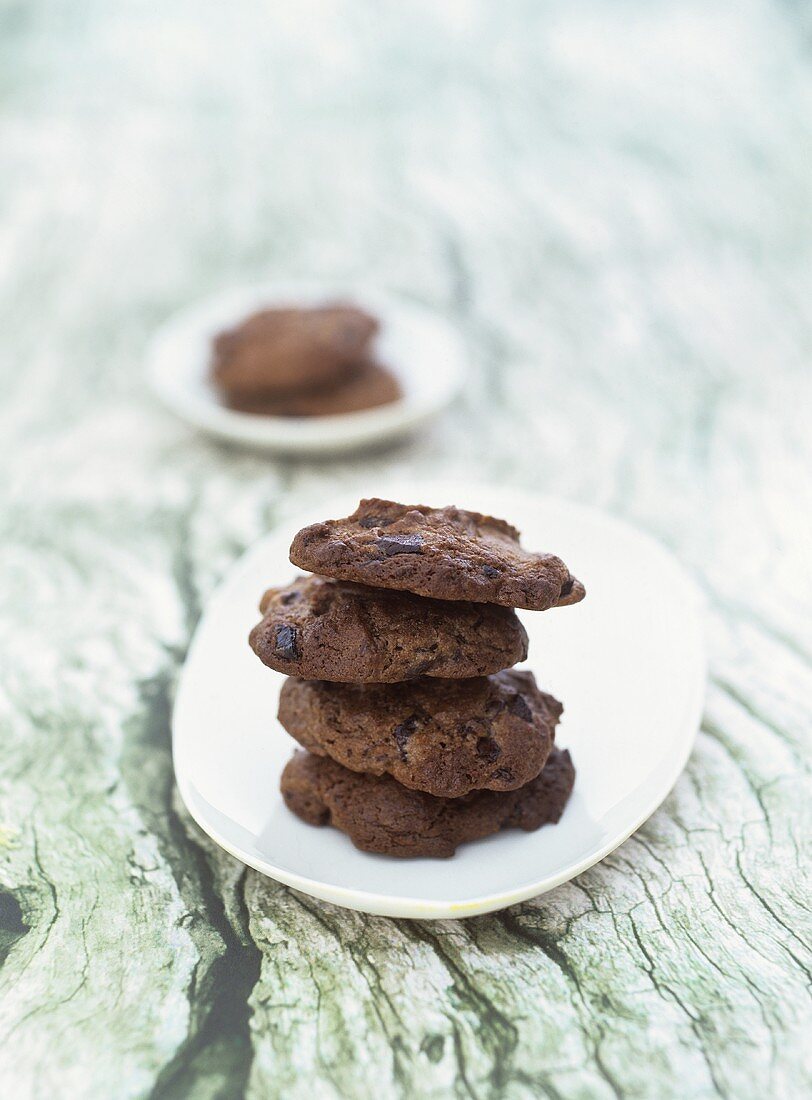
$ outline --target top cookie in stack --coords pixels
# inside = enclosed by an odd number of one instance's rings
[[[439,509],[419,505],[408,506],[375,498],[362,500],[356,512],[344,519],[316,523],[301,530],[293,540],[289,558],[297,566],[328,576],[388,589],[407,591],[425,597],[454,600],[468,600],[539,611],[580,602],[586,594],[582,584],[573,577],[562,560],[554,555],[527,552],[520,547],[518,530],[503,520],[450,506]]]
[[[569,755],[553,748],[555,728],[563,708],[557,700],[539,690],[531,673],[503,671],[527,656],[527,636],[513,608],[545,609],[579,602],[585,591],[557,556],[524,552],[516,529],[501,520],[451,507],[436,509],[375,499],[362,501],[353,516],[311,525],[295,535],[290,554],[293,563],[320,575],[299,578],[285,588],[267,590],[261,602],[262,621],[251,631],[250,645],[267,666],[293,674],[281,690],[279,718],[286,730],[309,751],[297,754],[284,771],[281,789],[291,810],[314,824],[334,823],[364,849],[394,855],[452,855],[458,844],[512,825],[531,830],[560,817],[575,778]]]

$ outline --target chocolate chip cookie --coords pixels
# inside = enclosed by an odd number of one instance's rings
[[[250,316],[233,328],[219,334],[213,341],[211,373],[214,383],[232,400],[249,400],[311,390],[324,385],[333,385],[350,374],[358,364],[369,360],[370,341],[378,329],[378,321],[359,308],[346,304],[328,304],[319,307],[307,308],[290,307],[265,309]]]
[[[261,394],[248,397],[242,394],[225,395],[224,402],[229,408],[257,415],[292,417],[310,417],[340,415],[389,404],[402,398],[401,386],[390,371],[374,362],[366,362],[353,367],[351,372],[336,383],[305,391],[271,396]]]
[[[540,773],[552,747],[555,729],[563,709],[557,700],[539,690],[531,672],[508,670],[489,677],[466,680],[418,680],[405,684],[339,684],[289,678],[281,690],[278,715],[281,725],[305,748],[316,755],[327,755],[352,770],[374,775],[389,774],[406,787],[446,798],[457,798],[479,789],[507,791],[521,787]]]
[[[427,676],[457,679],[484,676],[524,660],[527,654],[527,633],[512,610],[494,605],[424,599],[407,592],[381,589],[314,576],[301,576],[286,587],[268,589],[259,606],[264,619],[250,632],[249,643],[259,658],[274,670],[307,679],[360,683],[392,683]]]
[[[586,595],[583,585],[571,575],[563,561],[554,555],[522,550],[517,529],[502,520],[453,507],[436,509],[421,505],[410,506],[379,499],[364,499],[350,517],[313,524],[296,533],[289,556],[296,566],[327,576],[449,600],[466,600],[537,610],[577,603]]]
[[[407,789],[388,776],[374,777],[349,770],[330,759],[298,751],[284,769],[281,782],[282,794],[289,809],[311,825],[331,825],[348,834],[357,848],[385,855],[404,857],[451,857],[460,844],[493,834],[504,828],[520,828],[528,832],[559,821],[573,788],[575,771],[568,751],[553,750],[542,773],[524,786],[509,792],[477,791],[464,798],[450,800]]]

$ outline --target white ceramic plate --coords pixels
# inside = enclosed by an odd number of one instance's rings
[[[147,374],[152,390],[169,409],[194,426],[223,439],[277,453],[323,453],[343,451],[395,438],[419,427],[441,411],[458,393],[464,377],[465,349],[459,333],[436,312],[403,298],[364,286],[323,284],[312,282],[277,282],[232,289],[206,299],[171,317],[157,332],[147,354]],[[208,378],[211,337],[256,310],[269,305],[318,304],[332,300],[352,300],[381,319],[381,331],[375,339],[379,360],[393,371],[403,387],[403,399],[378,408],[330,417],[265,417],[234,411],[222,406]]]
[[[175,771],[182,798],[200,826],[228,851],[269,876],[316,897],[371,913],[418,918],[464,917],[494,910],[544,892],[577,875],[614,849],[650,816],[670,791],[687,761],[701,716],[705,675],[701,597],[676,560],[650,537],[598,511],[557,500],[492,487],[424,484],[420,488],[367,486],[365,495],[386,495],[411,503],[454,503],[507,518],[520,526],[525,547],[559,553],[588,589],[583,603],[542,613],[520,612],[530,637],[530,666],[541,685],[566,703],[557,743],[571,750],[578,774],[573,796],[559,824],[530,833],[511,831],[460,848],[452,860],[403,860],[361,853],[336,829],[307,826],[287,810],[278,791],[279,776],[295,745],[274,718],[283,677],[264,667],[248,648],[247,633],[258,618],[256,605],[266,586],[288,582],[297,572],[287,559],[292,534],[307,522],[349,514],[359,497],[326,500],[261,540],[234,566],[212,599],[196,633],[178,688],[173,725]]]

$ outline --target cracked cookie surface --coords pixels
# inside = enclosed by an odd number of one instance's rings
[[[503,520],[450,506],[438,509],[420,505],[406,505],[375,498],[362,500],[352,516],[313,524],[298,531],[291,546],[290,559],[297,566],[327,576],[449,600],[467,600],[537,610],[577,603],[585,596],[585,589],[556,555],[524,551],[520,544],[518,531]]]
[[[506,828],[520,828],[528,832],[559,821],[572,791],[575,772],[569,753],[554,748],[542,773],[522,787],[509,792],[477,791],[462,799],[445,799],[405,788],[389,776],[378,777],[356,773],[330,759],[298,751],[285,767],[281,781],[281,789],[287,808],[312,825],[332,825],[347,834],[358,849],[398,857],[451,857],[460,844],[485,837]]]
[[[268,589],[259,605],[263,618],[252,630],[248,641],[263,663],[280,672],[308,679],[361,683],[392,683],[427,676],[453,679],[487,676],[527,658],[527,634],[514,612],[501,606],[425,599],[412,594],[312,576],[301,576],[285,587]]]
[[[339,684],[289,678],[283,686],[279,704],[279,722],[305,748],[315,755],[328,756],[353,771],[374,775],[388,774],[406,787],[446,798],[458,798],[474,790],[508,791],[522,786],[539,774],[552,749],[556,725],[564,708],[555,698],[539,690],[531,672],[507,670],[488,677],[457,681],[422,679],[402,684]]]

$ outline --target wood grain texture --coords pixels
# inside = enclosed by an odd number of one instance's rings
[[[537,1097],[797,1097],[810,1088],[809,731],[812,708],[812,592],[810,586],[812,85],[808,20],[790,3],[525,3],[297,4],[10,2],[0,7],[0,329],[2,360],[0,524],[0,1093],[22,1097]],[[689,767],[663,808],[611,858],[553,893],[497,915],[456,923],[397,922],[340,911],[260,878],[214,848],[190,822],[173,793],[168,724],[173,685],[201,605],[236,554],[302,501],[381,472],[421,478],[476,475],[604,506],[649,530],[678,553],[709,596],[712,677],[703,729]],[[328,463],[269,461],[202,440],[156,408],[142,386],[142,350],[153,326],[186,300],[235,280],[310,274],[373,279],[439,306],[466,332],[473,371],[464,400],[437,429],[394,450]]]

